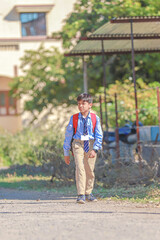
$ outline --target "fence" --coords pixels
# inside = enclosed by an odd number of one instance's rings
[[[114,183],[118,183],[122,184],[127,183],[131,184],[144,183],[155,180],[156,178],[160,177],[160,112],[160,104],[159,89],[157,86],[156,88],[142,89],[139,91],[148,91],[152,90],[156,91],[157,105],[153,105],[150,109],[152,112],[156,110],[157,112],[157,117],[156,121],[157,125],[148,126],[144,126],[140,120],[137,126],[137,122],[131,123],[129,120],[123,127],[119,127],[119,116],[124,110],[120,109],[117,100],[118,97],[116,93],[114,97],[115,115],[115,128],[109,129],[104,130],[104,138],[103,155],[104,153],[103,159],[106,158],[106,169],[108,173],[110,172],[111,180],[109,177],[105,176],[108,185],[108,181]],[[101,122],[104,123],[103,118],[102,97],[100,96],[99,100],[100,106],[100,110]],[[134,109],[136,110],[131,109],[130,112],[136,112],[140,113],[142,111],[149,110],[144,108]],[[103,171],[105,168],[103,165]]]

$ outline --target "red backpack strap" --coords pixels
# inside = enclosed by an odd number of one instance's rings
[[[74,134],[76,133],[78,124],[78,117],[79,113],[75,114],[73,116],[73,122]]]
[[[73,116],[73,122],[74,134],[76,134],[78,123],[78,119],[79,113],[75,114]],[[91,117],[93,128],[93,134],[95,129],[96,123],[96,114],[92,113],[91,112]]]
[[[93,128],[93,134],[95,129],[96,123],[96,114],[92,113],[91,112],[91,117]]]

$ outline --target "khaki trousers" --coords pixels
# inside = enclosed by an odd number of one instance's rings
[[[84,150],[84,141],[74,139],[72,145],[73,152],[75,161],[76,169],[75,176],[76,174],[76,183],[77,191],[78,195],[90,194],[92,192],[94,184],[95,177],[94,170],[97,154],[96,155],[94,158],[90,158],[88,157],[90,152],[93,148],[94,140],[90,140],[89,143],[89,151],[87,154]]]

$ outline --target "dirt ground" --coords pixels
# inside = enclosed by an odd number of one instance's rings
[[[101,240],[105,239],[114,240],[160,240],[160,205],[145,204],[139,204],[107,200],[100,200],[96,203],[87,203],[83,205],[76,204],[76,196],[64,196],[46,192],[37,192],[29,191],[4,189],[0,188],[0,240],[7,240],[67,240],[65,239],[74,240],[80,240],[84,239],[91,240]]]

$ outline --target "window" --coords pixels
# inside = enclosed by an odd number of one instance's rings
[[[6,115],[6,106],[5,108],[6,102],[5,93],[1,92],[3,93],[0,93],[0,115]]]
[[[19,50],[19,45],[17,44],[3,44],[1,45],[0,46],[0,51],[15,51]]]
[[[13,97],[9,95],[9,91],[0,91],[0,115],[16,115],[17,113],[16,105],[16,101]]]
[[[20,16],[21,23],[22,35],[23,37],[28,36],[45,36],[46,34],[46,13],[40,12],[42,13],[21,13]]]

